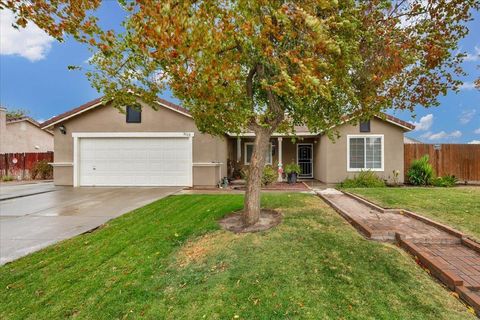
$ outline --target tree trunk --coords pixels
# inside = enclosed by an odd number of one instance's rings
[[[243,218],[245,226],[250,226],[259,221],[260,215],[261,180],[266,159],[266,155],[269,149],[269,146],[271,134],[267,129],[259,128],[255,132],[255,136],[254,145],[249,167],[249,172],[246,187],[246,191],[244,201],[244,211]]]

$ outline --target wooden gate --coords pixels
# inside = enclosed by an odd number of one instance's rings
[[[480,182],[480,144],[404,144],[405,181],[407,181],[406,174],[413,160],[421,158],[424,155],[429,155],[430,162],[434,169],[437,176],[454,175],[461,181],[476,182]]]

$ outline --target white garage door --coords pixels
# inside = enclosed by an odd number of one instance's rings
[[[118,137],[112,138],[97,137],[93,138],[78,138],[79,185],[84,186],[192,186],[192,140],[187,137]]]

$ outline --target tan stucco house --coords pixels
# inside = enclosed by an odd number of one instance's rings
[[[5,108],[0,107],[0,154],[11,153],[33,153],[53,151],[54,147],[54,140],[53,133],[47,130],[41,129],[39,123],[30,117],[23,117],[12,119],[7,119]]]
[[[157,111],[144,104],[141,111],[127,107],[124,113],[102,102],[99,98],[44,122],[41,128],[53,130],[55,150],[54,180],[57,185],[90,186],[215,186],[223,176],[231,176],[233,163],[248,166],[252,151],[253,133],[245,133],[240,135],[226,134],[220,138],[199,132],[188,110],[162,99],[158,100]],[[345,124],[337,128],[341,136],[334,143],[322,134],[309,132],[306,127],[298,127],[296,131],[297,138],[294,143],[290,137],[275,133],[271,140],[271,147],[267,159],[269,164],[280,168],[284,165],[293,162],[298,163],[302,169],[301,178],[318,180],[328,183],[339,182],[363,170],[372,170],[385,179],[391,177],[394,169],[403,172],[404,158],[404,133],[413,129],[413,125],[392,116],[383,115],[356,126]]]

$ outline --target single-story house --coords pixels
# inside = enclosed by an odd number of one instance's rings
[[[156,110],[142,103],[142,111],[127,106],[124,113],[104,103],[99,98],[44,122],[41,128],[53,130],[55,147],[54,180],[57,185],[90,186],[215,186],[222,177],[231,175],[233,163],[248,166],[253,148],[253,132],[237,135],[226,133],[221,137],[200,133],[187,109],[159,98]],[[404,133],[413,129],[413,125],[392,116],[383,114],[359,125],[342,124],[337,128],[341,136],[334,143],[323,134],[310,132],[304,127],[297,127],[295,140],[281,134],[273,134],[267,161],[271,165],[281,167],[289,163],[298,163],[302,169],[301,178],[318,180],[328,183],[337,183],[363,170],[372,170],[385,179],[390,179],[394,170],[404,171]]]
[[[53,132],[46,130],[40,128],[40,124],[32,118],[25,116],[12,119],[7,119],[5,108],[0,107],[0,154],[11,153],[33,153],[53,151],[54,147],[54,137]]]

